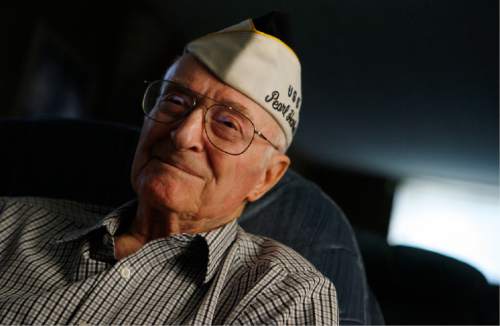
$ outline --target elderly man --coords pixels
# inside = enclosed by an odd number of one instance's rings
[[[236,223],[247,202],[256,201],[274,186],[287,170],[290,161],[285,152],[296,130],[300,105],[300,64],[294,52],[278,38],[259,30],[262,20],[247,20],[239,24],[193,41],[186,46],[186,51],[167,71],[162,81],[153,82],[148,87],[142,103],[146,117],[132,167],[131,180],[138,199],[111,211],[101,207],[67,201],[37,198],[6,198],[0,200],[0,324],[9,324],[329,324],[338,324],[336,293],[333,284],[297,253],[273,240],[248,234]]]

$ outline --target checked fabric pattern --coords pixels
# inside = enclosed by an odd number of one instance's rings
[[[113,237],[122,223],[127,224],[135,212],[135,202],[130,202],[114,210],[104,207],[62,200],[28,197],[0,197],[0,324],[211,324],[297,324],[338,325],[337,295],[333,284],[295,251],[271,239],[248,234],[235,221],[210,232],[194,235],[183,234],[155,240],[148,243],[136,253],[118,261],[114,259]]]

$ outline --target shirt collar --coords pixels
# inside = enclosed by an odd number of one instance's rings
[[[57,240],[56,239],[56,243],[63,243],[72,241],[80,239],[86,236],[90,233],[104,226],[111,236],[115,234],[120,224],[120,220],[127,218],[133,217],[133,214],[135,214],[135,209],[137,205],[137,201],[134,199],[124,204],[113,210],[102,218],[96,221],[92,224],[87,224],[82,228],[67,232],[64,236]]]
[[[238,224],[237,226],[236,219],[216,229],[200,234],[200,236],[204,239],[208,249],[207,266],[205,274],[204,283],[206,283],[211,280],[222,264],[224,258],[227,251],[234,241],[236,237]]]
[[[225,254],[234,241],[236,237],[238,225],[236,219],[226,224],[213,230],[195,235],[176,235],[172,237],[184,238],[184,242],[188,238],[194,239],[201,238],[208,254],[206,258],[207,264],[204,279],[204,283],[210,281],[218,270],[223,261]],[[73,231],[69,232],[60,239],[55,242],[59,243],[63,243],[80,239],[87,236],[92,232],[104,226],[108,233],[112,236],[117,232],[121,222],[125,222],[129,219],[134,217],[137,206],[137,200],[131,200],[110,212],[101,219],[95,223]]]

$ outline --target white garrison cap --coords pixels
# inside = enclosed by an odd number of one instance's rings
[[[265,26],[265,21],[271,14],[257,19],[248,19],[240,23],[194,40],[187,44],[185,50],[192,54],[206,66],[220,79],[228,85],[241,92],[262,106],[277,122],[285,134],[287,149],[291,143],[298,126],[300,109],[302,101],[301,82],[301,65],[296,53],[284,42],[279,38],[264,31],[259,26]]]

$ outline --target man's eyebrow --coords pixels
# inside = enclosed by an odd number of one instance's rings
[[[167,81],[173,83],[175,86],[183,88],[191,92],[196,95],[202,96],[202,94],[200,94],[190,89],[187,85],[188,84],[183,82],[183,81],[171,79],[170,80],[166,79],[163,81]]]
[[[222,98],[222,99],[218,100],[197,92],[188,87],[186,83],[180,80],[171,79],[170,81],[177,85],[178,86],[182,87],[185,89],[198,97],[203,98],[207,98],[217,103],[226,105],[231,107],[244,115],[249,118],[253,121],[253,116],[249,109],[242,105],[236,102]]]
[[[253,117],[249,109],[248,109],[244,106],[238,103],[231,101],[223,100],[219,102],[225,104],[229,106],[248,117],[249,118],[253,118]],[[253,119],[252,120],[253,122]]]

